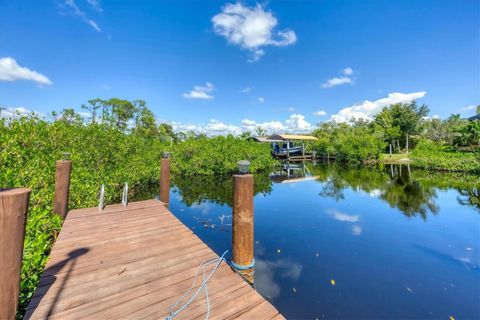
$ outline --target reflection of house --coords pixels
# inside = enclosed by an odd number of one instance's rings
[[[280,158],[285,158],[291,160],[301,160],[307,158],[315,158],[315,155],[305,153],[305,141],[314,141],[319,140],[315,137],[306,135],[280,134],[276,134],[269,137],[253,137],[249,139],[257,142],[266,143],[270,143],[272,147],[272,153],[275,157]]]
[[[314,176],[311,176],[310,172],[303,161],[303,163],[285,163],[275,171],[270,174],[270,179],[275,183],[293,183],[303,181],[314,180],[318,177]]]

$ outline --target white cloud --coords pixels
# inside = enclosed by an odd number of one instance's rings
[[[295,108],[293,107],[289,107],[287,110],[290,112],[294,112],[295,110]]]
[[[40,112],[36,112],[23,107],[19,107],[13,108],[14,107],[10,107],[6,108],[0,108],[0,118],[18,118],[26,116],[33,115],[31,114],[41,117],[45,117],[45,114]]]
[[[352,84],[354,83],[350,76],[354,73],[353,69],[349,67],[345,67],[342,71],[343,76],[339,77],[335,77],[327,80],[327,81],[320,86],[323,88],[330,88],[346,84]]]
[[[93,27],[93,28],[99,32],[101,32],[101,29],[99,27],[96,22],[90,19],[89,19],[87,23]]]
[[[331,116],[331,120],[337,122],[348,122],[355,119],[362,119],[369,120],[373,119],[374,115],[381,111],[385,107],[398,103],[408,103],[425,96],[427,92],[421,91],[423,92],[406,93],[391,93],[385,98],[383,98],[373,101],[366,100],[360,103],[341,109],[338,113]]]
[[[262,97],[259,97],[258,100],[261,104],[262,103],[266,100]]]
[[[469,105],[471,106],[467,106],[460,109],[460,111],[466,111],[475,110],[476,108],[476,106],[474,105]]]
[[[343,74],[349,76],[347,75],[352,75],[353,73],[353,69],[349,67],[348,67],[344,69],[343,70]]]
[[[207,81],[205,86],[194,86],[193,90],[187,93],[184,93],[182,96],[187,99],[199,99],[210,100],[214,98],[210,93],[214,90],[214,85]]]
[[[198,125],[194,124],[186,124],[178,122],[172,122],[171,124],[175,132],[183,132],[192,131],[198,134],[205,134],[208,136],[227,135],[228,134],[239,135],[242,133],[248,131],[253,133],[258,126],[265,130],[268,134],[289,132],[293,133],[309,131],[313,129],[312,125],[306,121],[304,116],[299,114],[293,114],[286,120],[284,122],[276,121],[259,122],[249,119],[245,119],[241,121],[241,125],[239,126],[231,124],[226,124],[213,118],[206,124],[202,124]]]
[[[253,88],[247,86],[247,87],[244,88],[239,91],[241,93],[247,94],[251,92]]]
[[[87,0],[87,1],[91,6],[94,9],[99,12],[103,12],[103,9],[100,4],[98,0]]]
[[[88,17],[86,13],[79,8],[76,3],[75,0],[64,0],[64,4],[63,8],[67,9],[70,13],[81,18],[82,20],[96,30],[96,31],[100,32],[102,31],[101,29],[96,22]],[[98,1],[94,0],[87,0],[88,3],[98,11],[102,11],[100,6],[99,5]]]
[[[341,85],[346,84],[353,84],[353,80],[350,78],[346,76],[344,77],[337,77],[329,79],[324,83],[321,85],[323,89],[324,88],[330,88]]]
[[[52,84],[51,80],[44,75],[37,72],[24,67],[18,65],[15,59],[9,57],[0,58],[0,80],[7,81],[28,80],[36,82],[42,85],[50,85]]]
[[[327,112],[323,110],[319,110],[315,112],[314,111],[313,115],[318,116],[326,116],[327,114]]]
[[[352,228],[352,234],[355,235],[361,235],[361,234],[363,230],[361,226],[359,225],[353,225]]]
[[[280,47],[287,46],[295,43],[297,39],[294,31],[289,29],[282,30],[275,33],[274,28],[279,24],[277,20],[270,11],[266,11],[260,4],[250,7],[241,3],[232,4],[228,3],[222,8],[222,12],[216,15],[212,18],[213,28],[215,33],[226,38],[229,43],[236,45],[251,52],[250,62],[258,61],[266,52],[263,48],[270,45]]]
[[[306,121],[304,116],[300,114],[292,114],[284,123],[277,121],[262,122],[258,123],[254,120],[246,119],[242,121],[243,130],[252,132],[259,126],[270,134],[274,133],[295,132],[306,132],[312,130],[312,125]]]

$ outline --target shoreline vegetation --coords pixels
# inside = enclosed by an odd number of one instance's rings
[[[55,161],[61,159],[64,152],[70,153],[73,164],[71,180],[69,209],[97,206],[97,195],[100,185],[104,184],[106,190],[105,203],[120,202],[122,186],[127,181],[129,185],[129,196],[145,193],[148,186],[157,184],[162,153],[166,151],[172,153],[172,177],[200,175],[210,176],[231,174],[236,171],[238,159],[248,159],[251,163],[251,171],[255,173],[267,172],[278,162],[271,155],[269,145],[246,140],[250,136],[267,134],[260,126],[254,133],[246,132],[239,136],[224,136],[210,137],[192,132],[174,132],[172,127],[165,123],[157,124],[155,116],[143,100],[131,101],[113,98],[108,100],[94,99],[81,107],[91,114],[85,120],[73,109],[65,109],[58,113],[52,112],[52,121],[46,121],[35,115],[2,118],[0,112],[0,185],[6,187],[27,187],[32,189],[26,232],[18,316],[22,316],[37,285],[52,246],[61,227],[60,218],[52,214],[55,168]],[[434,170],[463,172],[476,175],[480,173],[480,120],[468,121],[455,114],[445,120],[426,118],[429,110],[425,105],[419,106],[414,102],[409,104],[397,104],[384,109],[372,121],[358,120],[348,124],[329,122],[322,123],[310,133],[319,140],[307,143],[307,150],[335,155],[338,162],[350,165],[357,165],[389,162],[389,147],[393,153],[391,161],[407,163],[406,153],[410,166]],[[268,183],[262,180],[260,189],[268,193]]]

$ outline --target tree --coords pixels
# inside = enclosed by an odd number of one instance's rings
[[[480,105],[477,105],[476,110],[476,114],[479,115],[480,115]]]
[[[380,117],[390,120],[389,126],[383,127],[387,134],[388,128],[395,127],[399,127],[400,133],[396,143],[399,150],[400,148],[400,141],[405,141],[404,147],[407,147],[407,153],[408,151],[408,138],[413,134],[418,133],[420,129],[421,119],[427,116],[429,112],[428,106],[424,105],[418,106],[415,101],[410,103],[398,103],[385,108],[380,113],[376,115],[375,120]],[[380,123],[383,122],[379,120]]]
[[[455,140],[455,145],[466,146],[480,146],[480,120],[473,120],[475,121],[470,121],[464,126],[457,129],[458,135]]]
[[[95,99],[88,100],[88,104],[89,102],[90,106],[88,106],[84,104],[81,105],[81,108],[86,110],[90,112],[91,116],[91,123],[96,123],[97,111],[100,108],[104,105],[105,101],[101,99],[97,98]]]
[[[176,135],[173,130],[173,127],[169,124],[165,123],[161,123],[158,127],[158,131],[161,138],[166,139],[173,141],[174,139],[176,142],[177,138]]]
[[[57,117],[57,121],[66,122],[64,123],[73,124],[82,124],[83,122],[83,118],[72,108],[66,108],[61,111],[59,116]],[[51,114],[55,116],[56,114],[54,115],[53,113]]]
[[[258,136],[265,136],[267,135],[267,131],[260,126],[258,124],[255,129],[255,135]]]
[[[135,107],[130,101],[117,98],[110,98],[105,104],[111,107],[111,118],[110,120],[111,124],[116,126],[119,130],[124,131],[128,128],[128,121],[132,119],[135,113]]]
[[[143,136],[153,137],[158,135],[158,130],[156,124],[156,120],[153,112],[144,106],[137,113],[135,128],[134,131]]]

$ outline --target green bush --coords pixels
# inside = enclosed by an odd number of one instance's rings
[[[145,189],[158,182],[159,170],[159,160],[163,152],[168,149],[173,152],[172,167],[174,174],[190,175],[195,174],[212,175],[232,172],[236,170],[236,162],[241,159],[249,159],[252,163],[252,171],[257,171],[271,167],[273,161],[267,146],[230,137],[191,139],[172,146],[154,137],[144,137],[137,134],[128,134],[110,126],[95,124],[67,123],[61,120],[51,123],[35,118],[22,118],[10,120],[0,119],[0,187],[27,187],[32,189],[26,229],[24,252],[21,279],[21,290],[19,308],[19,318],[23,314],[34,291],[47,261],[49,252],[61,227],[60,218],[52,214],[55,172],[55,161],[61,159],[63,152],[69,152],[73,161],[70,191],[69,208],[92,207],[98,205],[98,191],[101,184],[105,185],[105,203],[119,202],[124,182],[129,182],[129,197],[134,198],[140,194],[145,194]]]
[[[220,136],[213,138],[191,138],[175,146],[173,152],[174,161],[172,165],[172,172],[184,175],[202,175],[225,174],[231,173],[237,171],[237,162],[242,159],[248,159],[251,163],[251,171],[256,172],[271,168],[274,162],[270,153],[270,147],[266,144],[257,143],[230,136],[225,137]]]
[[[453,147],[441,145],[429,140],[424,139],[419,141],[416,147],[411,153],[410,157],[413,161],[412,166],[428,169],[451,171],[480,172],[480,152],[464,152],[455,150]]]

